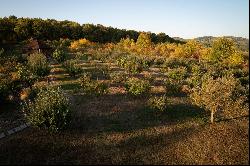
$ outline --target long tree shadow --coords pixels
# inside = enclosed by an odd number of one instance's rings
[[[69,130],[79,130],[79,132],[89,132],[93,133],[104,132],[129,132],[152,127],[161,126],[168,124],[175,124],[188,119],[191,120],[198,120],[203,121],[207,115],[205,111],[197,107],[184,104],[176,104],[168,106],[164,112],[159,112],[150,109],[145,106],[146,99],[142,98],[132,98],[123,94],[117,95],[108,95],[97,98],[89,105],[89,101],[94,99],[88,99],[86,98],[84,103],[79,105],[71,127]]]

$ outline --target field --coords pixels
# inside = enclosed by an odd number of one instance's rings
[[[109,164],[226,164],[249,164],[249,159],[248,155],[249,151],[248,137],[249,125],[248,115],[229,119],[216,119],[215,123],[211,124],[208,112],[192,104],[190,99],[186,93],[180,93],[173,95],[168,95],[165,90],[163,80],[165,76],[159,65],[153,65],[139,73],[127,76],[147,79],[148,74],[152,76],[153,80],[151,83],[150,95],[160,96],[166,93],[168,103],[165,111],[158,111],[148,108],[146,104],[149,96],[136,97],[132,96],[127,93],[123,83],[115,83],[109,78],[101,78],[97,81],[104,82],[108,84],[108,93],[100,96],[86,96],[81,91],[81,86],[79,82],[80,74],[76,77],[71,77],[62,66],[62,64],[52,60],[50,64],[51,69],[48,77],[53,78],[53,81],[49,84],[55,87],[60,86],[70,100],[70,107],[73,111],[72,116],[72,121],[67,129],[56,133],[52,133],[42,128],[31,127],[20,132],[0,140],[0,164]],[[88,60],[78,60],[77,65],[82,67],[86,71],[92,72],[96,69],[106,65],[111,73],[118,71],[125,73],[124,69],[118,66],[114,63],[106,63],[99,60],[90,59]],[[48,84],[45,79],[34,84],[48,86]],[[3,110],[2,117],[7,113]]]

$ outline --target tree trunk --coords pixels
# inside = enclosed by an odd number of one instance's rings
[[[215,122],[214,121],[214,111],[211,111],[211,123]]]

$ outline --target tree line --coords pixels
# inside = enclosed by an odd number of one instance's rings
[[[8,17],[0,18],[0,44],[13,43],[31,38],[35,38],[39,40],[58,40],[61,38],[65,38],[77,40],[77,39],[84,38],[89,40],[93,42],[105,43],[110,42],[117,43],[123,38],[128,38],[132,39],[136,41],[138,37],[141,32],[133,30],[120,29],[111,27],[106,27],[100,24],[95,25],[93,24],[84,24],[80,25],[79,23],[71,21],[66,20],[62,21],[58,21],[54,19],[46,19],[46,20],[39,18],[18,18],[15,16],[10,16]],[[184,43],[181,41],[176,40],[163,33],[156,34],[149,32],[151,39],[153,43],[163,43],[167,42],[172,43]]]

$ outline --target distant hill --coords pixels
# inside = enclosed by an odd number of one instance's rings
[[[239,48],[240,50],[245,51],[249,51],[249,39],[244,38],[240,37],[228,36],[224,36],[224,37],[232,39],[236,44]],[[209,36],[206,36],[202,37],[194,38],[194,40],[196,40],[202,43],[206,46],[208,46],[208,47],[212,45],[213,40],[217,39],[218,37]]]
[[[179,37],[172,37],[174,40],[186,42],[188,39],[184,39]]]

